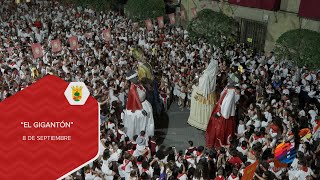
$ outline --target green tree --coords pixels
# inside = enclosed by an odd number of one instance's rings
[[[125,14],[134,21],[141,21],[145,20],[149,18],[154,19],[157,17],[165,15],[165,4],[163,0],[128,0],[127,4],[125,6]]]
[[[222,42],[230,41],[230,43],[235,40],[235,36],[233,35],[237,33],[233,32],[237,29],[236,22],[233,18],[229,17],[221,12],[216,12],[212,10],[208,9],[203,9],[205,10],[200,11],[195,18],[190,21],[187,28],[191,40],[196,41],[199,39],[197,38],[203,38],[207,40],[210,44],[214,44],[215,45],[220,46]],[[223,37],[227,38],[225,39],[221,38]]]
[[[306,29],[294,29],[296,30],[291,30],[284,33],[277,39],[275,47],[275,52],[277,59],[281,60],[286,59],[292,61],[293,64],[299,67],[306,66],[312,69],[320,69],[320,33]]]

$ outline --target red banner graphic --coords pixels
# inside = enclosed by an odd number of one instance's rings
[[[1,156],[0,157],[0,180],[16,179],[37,180],[53,180],[59,178],[90,161],[98,155],[99,131],[99,109],[97,101],[91,96],[88,97],[84,105],[71,105],[65,95],[65,92],[70,92],[70,97],[85,94],[84,87],[78,86],[73,87],[68,91],[68,83],[58,77],[49,75],[41,79],[35,83],[0,103],[0,140],[1,144],[0,149]]]

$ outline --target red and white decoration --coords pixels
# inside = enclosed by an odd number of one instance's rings
[[[172,24],[172,25],[176,23],[175,17],[175,13],[172,13],[168,15],[170,20],[170,24]]]
[[[7,50],[9,54],[9,56],[12,56],[12,54],[14,47],[8,47]]]
[[[163,28],[164,27],[164,23],[163,16],[159,16],[161,17],[157,17],[158,25],[159,28]]]
[[[145,24],[148,31],[152,31],[153,29],[153,27],[151,19],[147,19],[146,21],[145,19]]]
[[[34,59],[35,58],[39,58],[43,56],[42,48],[40,43],[34,43],[36,44],[32,44],[31,46],[33,54]]]
[[[71,36],[73,37],[69,37],[69,42],[71,50],[75,50],[79,48],[78,40],[77,36]]]
[[[104,40],[108,42],[112,40],[111,33],[110,29],[106,29],[108,30],[103,30],[102,33]]]
[[[55,53],[60,52],[62,49],[60,40],[56,39],[57,40],[52,40],[51,42],[52,52]]]

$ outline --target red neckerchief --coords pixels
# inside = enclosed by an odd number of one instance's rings
[[[278,133],[279,129],[279,127],[273,124],[272,126],[271,124],[271,128],[272,132],[277,133]]]
[[[123,170],[125,170],[126,166],[130,163],[130,160],[124,159],[124,163],[126,163],[120,168]]]
[[[317,124],[314,128],[314,132],[316,132],[320,127],[320,120],[315,120],[317,121],[316,124]]]
[[[237,178],[237,176],[232,173],[231,176],[233,179]]]
[[[185,174],[182,173],[180,174],[178,174],[177,178],[179,178],[183,176]]]
[[[255,134],[254,139],[255,140],[261,139],[260,138],[260,136],[256,136]]]
[[[302,170],[305,172],[309,171],[308,170],[308,167],[304,166],[303,168],[302,166]]]
[[[273,129],[271,129],[272,133],[276,133],[278,132]]]
[[[135,152],[131,149],[127,151],[129,154],[133,155],[133,152]]]
[[[137,162],[137,165],[141,165],[143,163],[141,162]]]
[[[241,146],[242,149],[245,150],[246,150],[246,147]]]
[[[148,171],[148,169],[142,168],[143,173],[144,172]]]
[[[203,154],[197,151],[196,154],[197,156],[201,156]]]
[[[186,160],[191,158],[191,156],[185,155],[184,159],[186,159]]]
[[[275,171],[275,173],[279,171],[280,169],[276,167],[273,167],[272,169],[274,173]]]
[[[224,176],[219,175],[219,176],[216,177],[215,180],[225,180]]]
[[[268,159],[267,162],[268,163],[270,163],[274,161],[272,159]]]
[[[294,135],[292,131],[287,135],[289,136]]]
[[[251,154],[255,156],[257,154],[252,150],[251,149]]]

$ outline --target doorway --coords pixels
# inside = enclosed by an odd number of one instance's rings
[[[245,44],[249,47],[258,51],[263,51],[265,46],[265,42],[267,29],[267,23],[263,22],[262,22],[240,18],[239,28],[240,30],[240,42]]]

